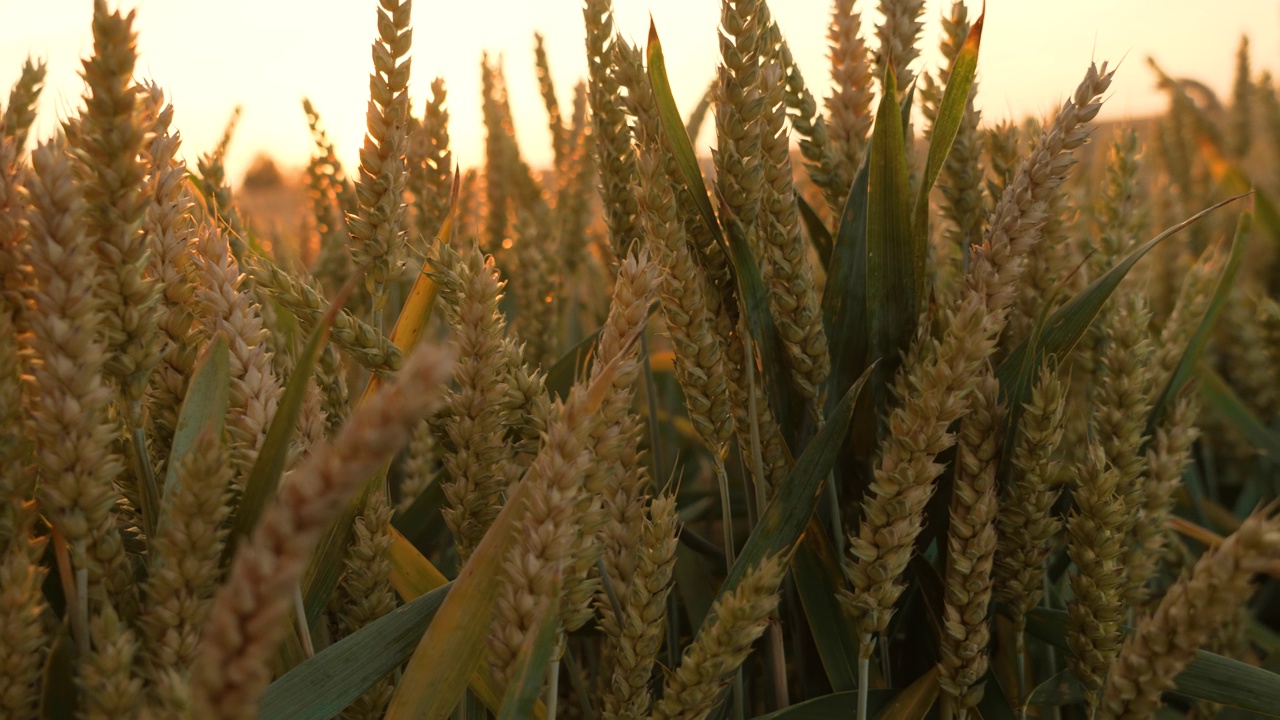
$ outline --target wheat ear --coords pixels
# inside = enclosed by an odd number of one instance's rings
[[[93,21],[94,55],[84,62],[84,75],[88,89],[76,151],[89,178],[84,190],[90,231],[99,260],[100,279],[97,290],[102,300],[104,330],[108,342],[106,373],[119,384],[134,427],[142,420],[139,404],[150,371],[160,359],[161,346],[157,328],[160,308],[155,303],[160,289],[156,279],[146,275],[148,247],[138,228],[148,202],[143,190],[145,168],[138,159],[144,148],[144,130],[136,116],[138,90],[132,79],[136,58],[136,35],[133,29],[134,14],[108,13],[105,0],[95,0]]]
[[[24,62],[19,79],[10,90],[9,99],[0,122],[1,134],[12,143],[17,150],[21,151],[24,146],[36,114],[36,108],[45,80],[47,67],[44,61],[35,62],[29,56]]]
[[[353,539],[344,559],[345,571],[335,592],[335,616],[342,636],[349,636],[396,608],[396,595],[391,583],[392,570],[389,550],[393,540],[391,527],[392,511],[384,491],[377,489],[370,496],[354,522]],[[384,716],[395,688],[395,681],[390,677],[382,679],[367,690],[343,711],[342,717],[348,720],[375,720]]]
[[[360,158],[359,178],[356,184],[357,213],[347,219],[352,241],[350,249],[356,265],[367,269],[365,282],[372,298],[375,318],[379,319],[387,301],[387,283],[398,271],[404,244],[404,204],[402,196],[406,181],[406,171],[403,156],[407,140],[409,108],[407,85],[409,81],[411,61],[407,56],[412,43],[411,0],[380,0],[377,12],[378,37],[373,44],[373,71],[370,81],[370,100],[366,116],[367,130]],[[381,333],[380,322],[374,321],[375,328]]]
[[[452,533],[460,560],[465,562],[501,509],[501,496],[510,481],[510,454],[503,428],[508,412],[502,402],[508,391],[506,358],[504,351],[505,322],[498,308],[503,288],[492,258],[484,256],[476,244],[464,243],[460,250],[440,245],[433,265],[439,269],[442,304],[460,360],[454,374],[458,388],[447,393],[443,436],[447,441],[441,459],[448,478],[442,486],[447,504],[442,513]]]
[[[593,158],[600,177],[599,191],[610,236],[610,246],[615,257],[621,259],[629,244],[640,235],[639,209],[633,188],[638,184],[636,160],[620,94],[621,86],[613,62],[615,50],[614,26],[611,0],[587,0],[583,9],[586,32],[586,51],[589,77],[588,96],[591,111]]]
[[[643,524],[639,526],[634,567],[623,594],[621,619],[605,626],[609,637],[614,665],[611,675],[606,675],[606,686],[603,697],[603,716],[608,720],[640,720],[648,715],[650,702],[650,677],[661,646],[665,627],[666,600],[672,588],[671,581],[674,568],[678,526],[674,497],[660,495],[650,503]]]
[[[1077,465],[1074,492],[1075,506],[1067,519],[1068,553],[1076,567],[1069,577],[1074,599],[1068,606],[1067,640],[1070,651],[1068,660],[1073,673],[1083,686],[1089,707],[1096,706],[1099,692],[1120,647],[1119,627],[1122,623],[1124,579],[1122,575],[1127,510],[1120,497],[1119,471],[1106,463],[1104,450],[1095,442],[1087,448],[1085,456]]]
[[[1143,618],[1125,642],[1106,680],[1097,717],[1105,720],[1153,717],[1162,706],[1161,693],[1173,688],[1176,677],[1217,629],[1227,623],[1251,592],[1253,578],[1262,568],[1280,558],[1280,523],[1275,516],[1273,507],[1253,514],[1219,546],[1204,553],[1189,576],[1184,576],[1171,587],[1153,613]]]
[[[102,378],[108,352],[100,336],[83,331],[103,323],[102,301],[95,291],[98,259],[85,232],[85,204],[72,177],[72,165],[60,140],[39,145],[31,155],[33,172],[28,175],[25,190],[29,204],[25,262],[30,268],[32,282],[26,288],[31,309],[26,318],[30,332],[23,339],[31,361],[24,373],[30,377],[31,421],[39,478],[38,497],[51,522],[59,528],[71,549],[72,567],[87,573],[88,586],[96,604],[121,593],[121,600],[131,596],[132,576],[112,511],[119,497],[112,483],[123,467],[113,448],[117,425],[107,417],[111,393]],[[79,598],[81,608],[88,608],[89,598]]]
[[[988,369],[975,388],[971,411],[962,422],[957,454],[958,461],[951,503],[944,602],[939,683],[943,692],[951,698],[950,708],[955,718],[963,720],[981,700],[984,692],[983,679],[988,668],[987,647],[990,641],[989,610],[992,593],[992,568],[997,545],[996,527],[998,498],[996,477],[1000,462],[1003,427],[1003,408],[999,403],[999,384]]]
[[[174,710],[185,702],[186,687],[160,682],[168,671],[185,678],[198,653],[201,633],[221,572],[220,561],[226,535],[224,523],[230,512],[228,504],[231,475],[223,440],[207,431],[201,435],[188,453],[171,461],[177,463],[177,483],[168,493],[163,509],[164,521],[154,542],[154,550],[144,591],[145,604],[140,624],[144,644],[143,655],[145,672],[153,682],[152,701],[156,709]]]
[[[651,717],[655,720],[702,720],[708,716],[731,684],[734,674],[746,659],[755,641],[764,633],[769,617],[778,605],[778,588],[787,569],[786,558],[775,556],[766,559],[746,573],[738,585],[715,602],[693,641],[683,654],[679,666],[669,674],[663,688],[663,695],[656,705]]]
[[[197,294],[200,321],[206,334],[224,333],[229,341],[231,386],[228,425],[232,441],[230,461],[235,471],[232,487],[240,489],[249,476],[276,412],[281,386],[272,364],[267,342],[270,332],[265,328],[260,306],[244,288],[248,277],[241,274],[223,232],[203,224],[199,230],[195,262],[199,283]]]

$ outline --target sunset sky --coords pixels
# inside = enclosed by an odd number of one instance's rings
[[[123,8],[137,7],[141,54],[139,76],[153,78],[170,92],[189,160],[214,145],[234,106],[244,105],[244,115],[229,157],[230,176],[237,180],[255,154],[267,151],[285,166],[302,166],[312,148],[300,100],[308,96],[317,107],[346,164],[353,167],[363,132],[375,18],[374,0],[226,0],[216,3],[175,0],[123,1]],[[1229,91],[1239,35],[1249,33],[1255,70],[1275,67],[1280,48],[1280,2],[1266,0],[990,0],[982,48],[979,104],[987,120],[1051,111],[1076,86],[1091,59],[1124,60],[1102,114],[1111,118],[1143,116],[1164,107],[1144,59],[1153,55],[1172,75],[1196,77],[1223,95]],[[586,74],[581,0],[418,0],[414,7],[414,43],[411,92],[416,113],[435,75],[447,80],[454,156],[466,167],[482,160],[479,61],[483,50],[503,54],[521,148],[532,164],[546,163],[550,154],[546,121],[533,70],[533,32],[544,33],[558,93],[567,114],[574,82]],[[36,131],[43,137],[81,104],[80,60],[91,51],[91,0],[0,0],[0,103],[4,101],[28,53],[48,60],[49,76]],[[718,0],[614,0],[616,20],[623,34],[642,43],[651,12],[663,40],[677,101],[687,113],[714,74]],[[826,33],[829,0],[774,0],[771,6],[815,95],[827,89]],[[939,19],[951,2],[928,2],[924,66],[936,67]],[[874,1],[859,2],[867,33],[878,19]],[[972,16],[980,10],[980,2],[969,1]]]

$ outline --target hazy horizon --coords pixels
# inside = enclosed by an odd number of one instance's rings
[[[353,171],[363,133],[376,3],[284,0],[271,3],[230,0],[218,6],[143,0],[118,6],[137,9],[140,56],[138,78],[152,78],[168,91],[189,162],[215,144],[236,104],[245,110],[228,158],[228,174],[237,183],[255,155],[267,152],[281,167],[302,167],[313,149],[300,99],[310,97],[345,163]],[[1229,94],[1240,33],[1249,33],[1254,73],[1274,66],[1280,44],[1280,4],[1274,0],[1183,0],[1077,1],[1068,7],[1057,1],[989,2],[979,70],[979,105],[986,121],[1050,112],[1075,88],[1091,59],[1123,62],[1101,118],[1145,117],[1165,107],[1145,59],[1151,55],[1172,75],[1198,78],[1221,96]],[[546,117],[533,69],[534,31],[543,33],[557,93],[567,116],[575,83],[587,74],[580,0],[492,0],[488,3],[444,4],[419,1],[414,8],[414,45],[411,90],[414,112],[419,114],[433,78],[443,75],[449,91],[450,131],[455,157],[464,167],[479,164],[483,155],[479,65],[482,51],[502,56],[521,150],[532,165],[545,164],[550,156]],[[0,100],[5,100],[27,54],[46,59],[50,69],[37,120],[36,136],[48,136],[58,120],[81,106],[80,62],[91,50],[91,1],[50,0],[37,4],[6,3],[0,35]],[[651,11],[663,41],[677,101],[687,114],[714,75],[719,0],[615,0],[615,20],[622,35],[643,43]],[[815,96],[827,93],[826,29],[831,5],[828,0],[775,1],[771,7]],[[924,54],[914,68],[936,68],[941,17],[951,2],[927,3]],[[878,17],[874,2],[860,2],[865,34],[870,37]],[[968,2],[971,18],[981,11],[981,2]]]

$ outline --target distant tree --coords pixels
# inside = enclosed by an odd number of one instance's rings
[[[284,185],[284,179],[274,160],[268,155],[264,153],[258,153],[245,173],[242,184],[243,188],[249,190],[262,190],[278,188]]]

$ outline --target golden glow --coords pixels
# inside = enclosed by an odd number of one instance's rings
[[[235,104],[244,105],[244,116],[229,158],[229,176],[238,180],[256,152],[268,152],[284,165],[301,166],[312,149],[300,98],[312,98],[347,167],[354,167],[363,133],[375,5],[372,0],[229,0],[215,4],[173,0],[124,1],[123,7],[137,7],[141,49],[140,76],[153,78],[170,92],[188,160],[214,146]],[[1102,116],[1112,118],[1146,115],[1164,106],[1143,59],[1153,54],[1172,75],[1197,77],[1221,94],[1229,93],[1235,47],[1243,31],[1251,35],[1255,70],[1274,66],[1280,44],[1280,10],[1272,0],[990,0],[979,69],[980,106],[986,119],[1051,111],[1077,83],[1091,58],[1124,61]],[[419,0],[414,7],[415,32],[411,90],[417,112],[434,76],[444,76],[449,87],[450,130],[457,160],[465,167],[480,162],[483,150],[479,62],[483,49],[503,56],[522,151],[535,166],[549,161],[549,136],[532,66],[534,30],[544,33],[560,100],[567,110],[575,81],[585,75],[584,38],[580,0],[482,0],[478,2]],[[90,51],[89,0],[6,1],[0,7],[0,92],[8,92],[27,53],[47,59],[50,73],[35,132],[43,137],[81,104],[80,59]],[[614,0],[617,24],[624,36],[643,43],[651,11],[661,34],[676,97],[682,108],[691,108],[714,74],[718,0]],[[773,0],[772,7],[815,94],[826,89],[825,31],[829,0]],[[936,66],[938,18],[951,2],[928,2],[924,64]],[[868,32],[875,20],[874,1],[859,2]],[[968,1],[975,15],[980,2]]]

